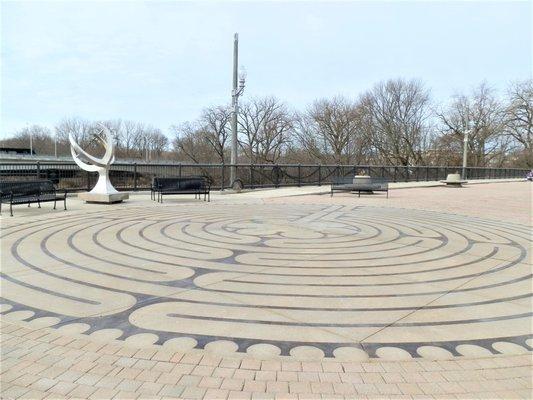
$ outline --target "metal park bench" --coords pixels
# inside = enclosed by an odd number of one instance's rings
[[[163,202],[163,195],[180,194],[194,194],[195,198],[201,198],[202,193],[204,196],[204,201],[210,201],[210,183],[206,177],[198,176],[193,176],[191,177],[157,177],[153,179],[151,190],[151,199],[156,201],[156,193],[158,202]]]
[[[333,196],[334,191],[341,191],[358,192],[358,197],[360,197],[361,192],[367,192],[372,193],[378,191],[386,192],[388,197],[389,188],[388,185],[388,181],[382,178],[368,178],[363,181],[354,183],[353,177],[334,177],[331,186],[331,196]]]
[[[13,205],[22,204],[28,204],[28,208],[31,203],[37,203],[41,209],[40,204],[46,202],[54,202],[54,209],[56,209],[56,202],[59,200],[63,200],[64,204],[64,208],[66,211],[66,190],[58,195],[56,188],[51,180],[39,180],[37,181],[6,181],[0,182],[0,213],[1,211],[1,203],[10,203],[10,215],[13,216],[12,207]]]

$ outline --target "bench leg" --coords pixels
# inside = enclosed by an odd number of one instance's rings
[[[56,210],[56,199],[54,199],[54,205],[53,209]]]
[[[12,203],[10,203],[10,212],[11,218],[13,216],[12,207]]]
[[[64,201],[64,210],[67,210],[66,203],[66,196],[65,194]]]
[[[208,192],[208,202],[210,202],[210,192]]]
[[[358,196],[360,199],[360,195],[361,191],[358,192]]]
[[[38,199],[38,208],[41,208],[40,202]]]

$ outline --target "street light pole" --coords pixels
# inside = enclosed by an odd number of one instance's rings
[[[469,138],[468,136],[470,132],[469,128],[467,127],[464,134],[463,147],[463,155],[462,176],[462,180],[466,180],[467,176],[466,177],[467,160],[468,142]]]
[[[245,83],[245,78],[243,74],[239,80],[238,69],[238,33],[234,33],[234,40],[233,63],[233,77],[232,100],[232,112],[231,127],[232,131],[231,142],[231,157],[230,161],[231,165],[230,170],[230,186],[233,186],[236,179],[237,149],[238,144],[237,129],[238,107],[238,100],[244,89]]]
[[[57,159],[57,131],[54,137],[54,154],[56,159]]]

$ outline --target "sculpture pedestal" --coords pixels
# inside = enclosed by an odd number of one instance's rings
[[[90,192],[78,193],[78,198],[87,202],[88,203],[93,203],[108,204],[119,203],[129,198],[129,194],[127,193],[102,194],[90,193]]]

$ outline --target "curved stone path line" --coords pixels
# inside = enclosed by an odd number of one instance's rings
[[[235,353],[228,355],[219,354],[223,347],[213,347],[206,350],[188,350],[186,341],[173,343],[182,350],[166,346],[145,345],[139,348],[132,343],[112,339],[113,329],[90,338],[75,332],[86,329],[80,324],[57,329],[36,326],[35,322],[8,322],[3,319],[0,325],[0,342],[2,350],[2,361],[0,365],[1,399],[204,399],[208,400],[237,399],[396,399],[463,399],[480,398],[503,399],[527,399],[531,397],[531,354],[493,355],[471,345],[462,345],[462,351],[469,355],[446,360],[414,359],[392,361],[360,358],[356,362],[356,350],[341,355],[349,357],[350,362],[342,357],[318,361],[300,360],[295,357],[272,357],[267,346],[256,345],[253,354]],[[418,349],[425,356],[449,357],[423,348]],[[508,351],[521,351],[508,344],[501,344]],[[393,348],[382,348],[386,352],[398,353]],[[41,319],[40,323],[45,325],[52,322]]]
[[[289,357],[298,360],[357,360],[371,358],[386,360],[419,358],[450,359],[461,356],[529,353],[531,349],[531,277],[529,228],[521,225],[429,211],[340,205],[298,204],[277,205],[215,204],[114,208],[92,212],[70,212],[53,219],[37,218],[22,224],[9,220],[2,221],[2,294],[0,308],[2,321],[39,326],[85,335],[86,339],[118,340],[125,345],[140,346],[162,345],[187,350],[195,348],[226,355],[245,354],[270,358]]]

